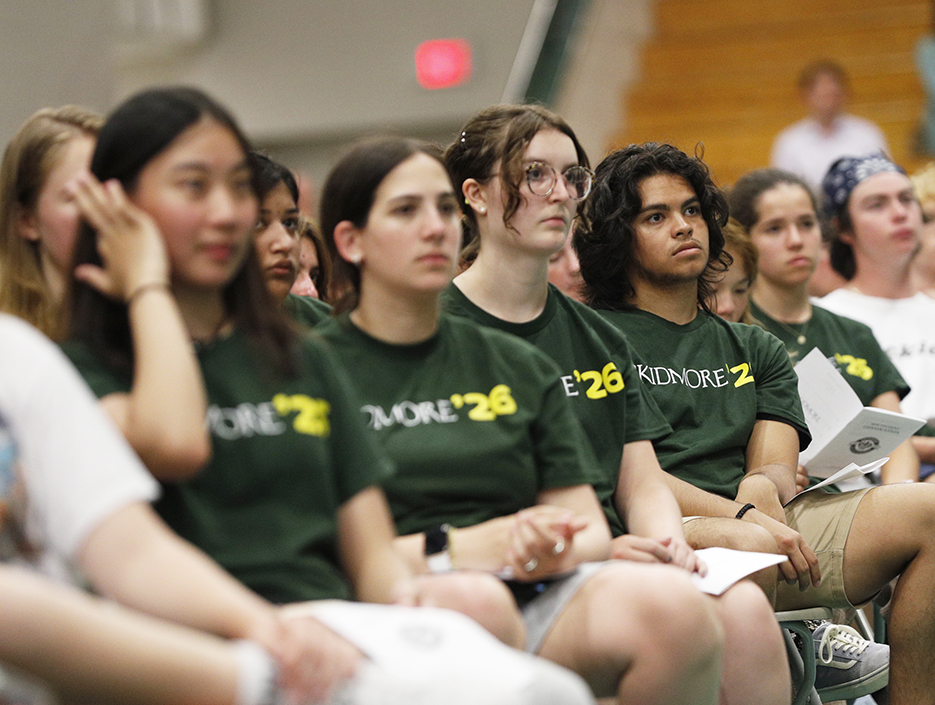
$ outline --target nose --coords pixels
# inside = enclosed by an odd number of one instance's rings
[[[267,227],[272,231],[270,234],[270,251],[278,253],[290,252],[294,248],[295,239],[280,221],[275,221]]]
[[[688,221],[684,216],[684,214],[677,210],[673,210],[673,217],[672,221],[673,225],[673,233],[675,237],[684,236],[690,236],[693,231],[692,227]]]
[[[209,213],[211,222],[217,226],[224,226],[232,224],[236,221],[238,200],[228,188],[221,186],[214,189],[211,195],[210,202],[210,209]]]
[[[301,271],[298,276],[292,287],[291,292],[297,295],[319,298],[318,292],[313,280],[311,278],[309,273],[305,271]]]
[[[733,295],[728,291],[717,292],[716,298],[717,304],[717,310],[716,312],[718,316],[727,320],[733,320],[732,317],[736,310],[736,306]]]
[[[797,247],[802,245],[803,241],[803,233],[798,225],[791,225],[787,232],[787,242],[790,246]]]
[[[426,213],[422,223],[422,231],[423,237],[434,239],[443,237],[451,225],[451,218],[442,213],[437,206],[426,209]]]
[[[549,199],[554,202],[560,202],[572,199],[572,193],[564,174],[558,172],[555,177],[555,182],[552,191],[549,195]]]

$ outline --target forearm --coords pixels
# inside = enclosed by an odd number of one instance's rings
[[[735,500],[742,505],[749,503],[778,521],[784,521],[783,505],[795,496],[794,471],[792,473],[790,483],[790,469],[784,466],[774,465],[768,465],[759,467],[748,472],[740,482]]]
[[[680,506],[666,481],[666,474],[660,467],[651,443],[647,441],[637,441],[625,445],[623,452],[614,499],[619,516],[624,520],[629,533],[659,540],[682,537],[682,515]]]
[[[338,509],[337,518],[339,553],[344,570],[351,582],[358,600],[379,603],[391,603],[404,597],[416,571],[410,566],[409,559],[399,552],[394,543],[395,529],[388,505],[381,489],[371,486],[363,490],[347,501]]]
[[[503,570],[508,565],[507,553],[510,543],[510,532],[515,520],[515,515],[507,515],[477,525],[449,530],[449,551],[455,569],[472,570],[495,573]],[[425,532],[398,537],[393,544],[416,574],[429,572],[425,554]]]
[[[143,703],[235,703],[237,687],[237,664],[232,648],[217,639],[113,607],[75,591],[47,583],[25,572],[4,566],[0,572],[0,599],[5,607],[0,616],[0,659],[40,678],[58,692],[66,701]]]
[[[890,459],[881,469],[881,479],[883,484],[893,484],[906,481],[919,482],[920,459],[911,442],[907,440],[890,453]]]
[[[147,505],[135,504],[120,510],[103,522],[88,538],[78,557],[78,563],[91,583],[101,594],[146,613],[228,638],[256,638],[278,629],[278,619],[272,606],[239,583],[202,552],[179,538],[167,528]]]
[[[129,312],[134,348],[134,376],[126,413],[124,432],[131,444],[154,475],[159,479],[170,480],[184,479],[197,473],[210,458],[210,440],[205,422],[207,403],[202,375],[191,341],[171,290],[154,288],[139,295],[130,305]]]
[[[724,517],[734,518],[744,504],[701,489],[667,473],[665,479],[681,510],[682,515],[686,517],[691,516]]]
[[[910,440],[921,462],[929,464],[935,464],[935,437],[921,436],[912,436]]]
[[[682,514],[676,498],[664,479],[642,489],[638,494],[631,496],[622,515],[629,533],[659,540],[671,537],[683,537]],[[619,497],[616,506],[622,506]]]

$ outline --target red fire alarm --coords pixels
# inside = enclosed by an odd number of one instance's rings
[[[463,84],[469,80],[472,72],[470,43],[462,39],[440,39],[425,41],[418,46],[415,53],[416,76],[419,83],[423,88],[430,90],[448,88]]]

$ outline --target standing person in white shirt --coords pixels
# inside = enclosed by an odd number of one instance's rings
[[[935,330],[930,323],[935,317],[935,300],[920,291],[913,277],[913,262],[920,249],[922,222],[921,208],[911,182],[902,169],[881,154],[864,157],[840,159],[833,165],[823,181],[826,214],[832,218],[835,235],[831,248],[831,264],[849,283],[819,300],[823,308],[869,325],[879,342],[912,390],[902,401],[903,413],[927,419],[928,423],[912,441],[923,464],[920,477],[924,479],[935,471],[935,423]]]
[[[881,130],[873,123],[845,112],[850,92],[848,76],[843,67],[831,60],[820,60],[805,67],[799,77],[798,83],[801,100],[808,109],[809,116],[784,129],[774,141],[771,157],[771,165],[799,175],[817,190],[825,174],[832,163],[842,156],[867,154],[879,151],[888,152],[887,142]]]

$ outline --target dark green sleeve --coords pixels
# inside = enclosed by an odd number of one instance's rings
[[[798,379],[785,348],[780,340],[757,326],[744,326],[754,339],[749,349],[755,349],[756,368],[753,372],[756,387],[757,419],[777,420],[788,424],[795,428],[799,436],[800,450],[806,448],[811,440],[798,392]]]
[[[331,409],[329,416],[331,424],[331,449],[340,502],[344,503],[362,490],[375,485],[379,486],[394,473],[394,465],[378,446],[374,434],[367,432],[362,421],[357,395],[343,369],[322,342],[308,339],[314,374],[326,382]]]
[[[544,384],[540,413],[533,426],[532,431],[539,477],[539,488],[545,490],[584,484],[596,485],[603,480],[596,457],[582,429],[562,388],[557,372],[553,369],[539,373]],[[537,355],[542,355],[542,362],[554,367],[554,363],[536,350]]]
[[[289,293],[283,303],[283,308],[301,325],[311,328],[328,319],[332,316],[333,310],[330,305],[312,297],[294,295]]]

